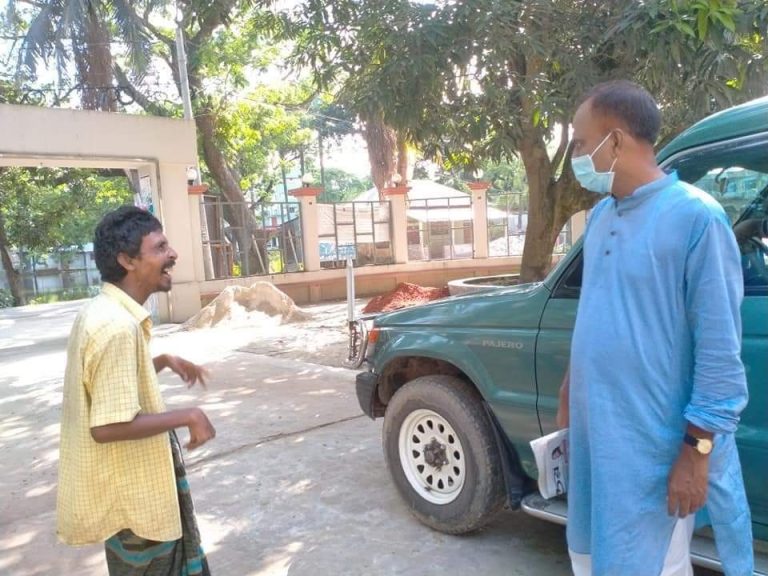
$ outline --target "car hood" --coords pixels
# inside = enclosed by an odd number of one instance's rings
[[[384,328],[403,326],[489,327],[500,326],[538,326],[541,312],[550,292],[542,282],[488,290],[471,294],[451,297],[430,303],[383,314],[375,318],[375,325]]]

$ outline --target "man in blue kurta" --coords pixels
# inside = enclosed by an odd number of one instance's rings
[[[740,309],[743,287],[739,250],[723,208],[703,191],[678,180],[676,173],[666,174],[657,166],[653,148],[661,122],[658,106],[643,88],[628,82],[615,82],[597,86],[580,105],[573,120],[573,171],[583,187],[606,196],[594,209],[585,233],[583,282],[572,346],[570,369],[561,391],[560,425],[569,425],[570,452],[567,538],[575,576],[692,576],[689,549],[695,512],[707,508],[725,573],[729,576],[751,576],[753,564],[751,524],[734,434],[747,400],[746,378],[740,356]]]

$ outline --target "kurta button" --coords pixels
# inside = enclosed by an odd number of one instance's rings
[[[610,250],[606,250],[605,253],[605,255],[610,255],[611,251]]]
[[[618,215],[619,217],[623,216],[623,211],[618,211]]]
[[[611,236],[615,236],[616,235],[616,231],[611,231],[610,234]]]

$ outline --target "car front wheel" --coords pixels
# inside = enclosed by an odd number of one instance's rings
[[[439,531],[451,534],[466,533],[482,527],[500,510],[504,502],[504,486],[499,452],[490,420],[479,395],[469,384],[456,377],[444,375],[431,375],[414,379],[398,390],[386,409],[383,432],[384,451],[388,467],[397,488],[415,516],[423,523]]]

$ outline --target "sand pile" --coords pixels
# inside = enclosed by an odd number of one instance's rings
[[[447,287],[440,288],[424,287],[409,283],[400,283],[393,291],[383,294],[372,299],[363,309],[363,313],[387,312],[424,303],[449,296],[449,292]]]
[[[292,299],[270,282],[258,281],[248,287],[240,286],[230,286],[225,289],[209,304],[194,316],[184,323],[183,328],[191,330],[222,325],[256,325],[273,326],[285,323],[309,320],[312,316],[298,307]]]

